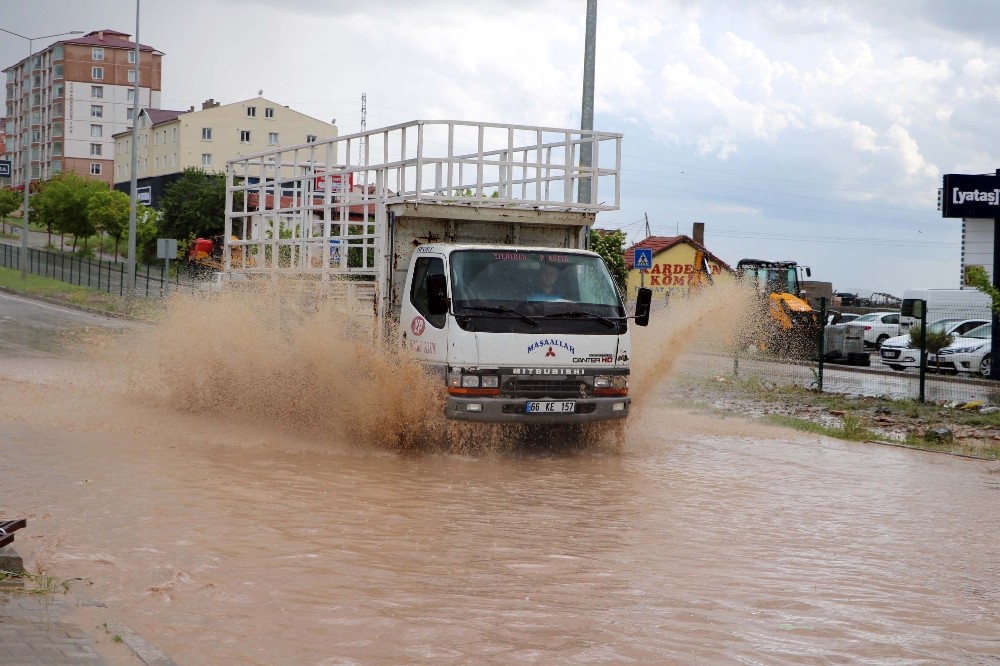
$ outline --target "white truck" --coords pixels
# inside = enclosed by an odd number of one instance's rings
[[[399,125],[239,158],[227,163],[228,200],[223,271],[272,280],[313,281],[316,290],[343,300],[345,309],[357,317],[371,317],[376,335],[401,345],[441,378],[448,418],[473,421],[567,424],[627,418],[630,409],[629,378],[633,355],[628,324],[647,325],[651,291],[640,292],[631,317],[601,256],[586,249],[597,212],[619,208],[621,134],[459,121],[415,121]],[[581,166],[579,155],[589,149],[592,166]]]

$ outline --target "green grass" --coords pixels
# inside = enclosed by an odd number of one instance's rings
[[[838,427],[832,427],[802,418],[778,414],[772,414],[764,417],[765,421],[797,430],[852,441],[890,441],[889,439],[870,430],[865,426],[862,419],[856,416],[844,415],[842,426]]]
[[[31,275],[21,278],[19,270],[0,267],[0,287],[12,290],[109,313],[124,314],[141,318],[155,318],[160,304],[154,299],[138,298],[129,303],[128,299],[99,290],[67,283],[57,279]]]
[[[82,578],[76,578],[60,580],[53,576],[41,573],[34,573],[26,571],[16,572],[0,570],[0,582],[9,581],[21,581],[27,585],[18,592],[36,595],[48,595],[58,593],[64,594],[68,592],[73,582],[81,581],[90,582]]]

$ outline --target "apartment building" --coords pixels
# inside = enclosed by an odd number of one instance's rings
[[[137,128],[136,190],[138,200],[156,207],[165,187],[178,178],[186,168],[197,167],[209,172],[224,172],[227,159],[254,154],[277,147],[288,147],[336,137],[338,133],[336,126],[301,113],[259,96],[245,101],[222,105],[211,99],[203,102],[201,110],[175,111],[156,109],[142,109]],[[131,185],[132,133],[130,129],[115,135],[114,170],[114,188],[129,193]]]
[[[31,181],[46,180],[65,170],[113,183],[114,135],[131,126],[135,75],[135,45],[128,34],[111,30],[98,30],[79,37],[72,37],[58,41],[6,69],[6,121],[5,126],[7,158],[12,161],[12,185],[22,187],[27,177]],[[139,105],[154,109],[160,106],[162,53],[150,46],[139,45]]]

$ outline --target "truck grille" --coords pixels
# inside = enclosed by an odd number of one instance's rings
[[[586,397],[591,394],[590,384],[581,377],[564,378],[508,376],[503,378],[501,390],[502,397],[531,398],[577,398]]]

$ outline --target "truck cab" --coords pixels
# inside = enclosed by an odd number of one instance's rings
[[[401,304],[400,333],[403,346],[442,377],[447,390],[446,416],[454,419],[495,422],[572,423],[626,418],[630,409],[629,380],[631,354],[625,308],[601,256],[585,250],[469,245],[426,245],[416,251],[407,278],[409,297]]]

